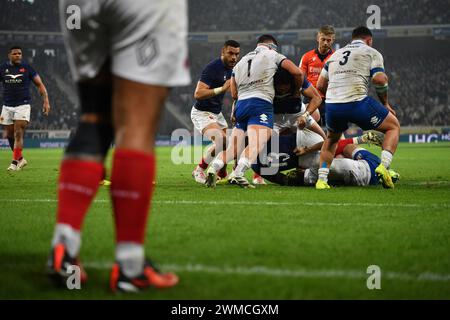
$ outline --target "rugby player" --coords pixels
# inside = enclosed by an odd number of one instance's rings
[[[385,74],[382,55],[372,47],[373,40],[371,31],[365,26],[354,28],[352,35],[352,43],[338,50],[329,58],[321,72],[317,86],[319,90],[326,94],[326,122],[328,130],[328,136],[322,147],[320,158],[319,178],[316,184],[316,189],[328,189],[328,175],[338,142],[343,132],[348,129],[348,123],[351,122],[366,130],[374,129],[384,133],[385,137],[382,145],[381,162],[376,171],[382,179],[384,188],[395,188],[388,171],[399,141],[400,125],[388,100],[388,78]],[[374,84],[380,102],[368,96],[368,92],[370,81]]]
[[[68,275],[68,266],[80,263],[78,258],[81,244],[81,227],[89,206],[94,198],[104,174],[104,159],[113,140],[115,144],[110,190],[115,224],[115,259],[110,278],[111,291],[136,292],[151,286],[162,288],[172,287],[178,283],[178,277],[172,273],[163,273],[145,256],[144,244],[148,213],[152,195],[155,170],[154,141],[159,117],[170,87],[184,85],[190,82],[187,57],[187,5],[185,0],[148,1],[144,0],[127,1],[113,0],[97,0],[93,6],[90,0],[60,0],[61,23],[66,42],[73,75],[79,90],[82,112],[76,133],[71,139],[62,161],[58,185],[57,219],[47,266],[52,279],[64,285]],[[68,30],[65,25],[66,7],[75,4],[82,9],[81,29]],[[86,274],[82,268],[81,281],[86,281]]]
[[[299,130],[296,133],[278,136],[275,132],[271,139],[279,139],[279,152],[271,152],[269,142],[266,146],[267,150],[261,154],[267,155],[259,159],[257,163],[251,166],[255,172],[261,173],[265,179],[276,184],[290,186],[314,185],[318,179],[319,156],[319,151],[306,153],[298,152],[303,148],[311,148],[318,143],[323,143],[323,139],[319,135],[308,130]],[[338,184],[362,186],[375,185],[379,184],[379,178],[375,171],[376,167],[380,164],[380,159],[375,155],[353,143],[351,139],[339,140],[339,148],[340,152],[334,160],[330,169],[330,184],[334,185]],[[275,168],[277,173],[264,175],[263,168]],[[390,170],[391,176],[398,180],[399,176],[395,171]],[[286,173],[282,171],[292,170]]]
[[[31,104],[30,85],[32,83],[36,86],[43,100],[43,105],[42,112],[46,117],[50,111],[50,107],[47,90],[41,78],[32,66],[22,61],[22,48],[18,46],[14,46],[9,49],[8,58],[10,60],[0,65],[0,80],[3,86],[3,105],[0,118],[0,124],[5,125],[6,135],[13,154],[13,158],[11,163],[7,169],[9,171],[17,171],[22,169],[28,164],[22,154],[23,148],[23,140],[26,127],[30,121]]]
[[[232,70],[239,58],[240,50],[240,44],[233,40],[227,40],[224,44],[222,48],[220,57],[210,62],[203,70],[197,84],[194,95],[196,101],[191,110],[191,119],[196,130],[213,142],[207,149],[200,162],[192,173],[192,176],[196,182],[204,184],[206,181],[206,176],[204,171],[215,156],[226,148],[226,129],[229,127],[222,113],[222,103],[225,93],[229,91]],[[219,171],[218,176],[222,178],[227,176],[226,165]]]
[[[334,52],[332,48],[335,38],[335,31],[333,27],[329,25],[323,25],[318,31],[316,38],[318,44],[316,48],[305,53],[302,57],[299,66],[302,71],[305,75],[310,83],[315,87],[317,86],[317,82],[324,64]],[[325,111],[324,94],[320,92],[319,93],[322,99],[319,109],[320,113],[320,117],[316,118],[316,122],[320,120],[325,125]],[[308,104],[311,100],[307,97],[303,97],[304,104]]]

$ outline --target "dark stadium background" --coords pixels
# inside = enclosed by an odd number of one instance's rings
[[[224,39],[235,38],[242,43],[242,55],[252,49],[257,35],[266,32],[274,32],[279,38],[283,53],[298,64],[302,54],[315,47],[314,30],[323,24],[332,24],[338,30],[336,44],[343,46],[349,41],[348,30],[360,24],[365,24],[367,17],[366,9],[371,3],[381,7],[381,30],[375,38],[374,46],[384,55],[386,69],[390,78],[391,100],[396,106],[401,126],[445,126],[450,124],[450,93],[448,82],[450,75],[450,0],[432,0],[410,1],[404,0],[322,1],[270,0],[266,1],[248,0],[243,1],[229,0],[224,3],[218,0],[201,1],[189,0],[189,44],[192,85],[173,90],[160,126],[159,135],[169,135],[176,128],[193,129],[190,119],[190,110],[193,103],[193,93],[201,68],[209,61],[217,57]],[[1,0],[0,21],[0,60],[7,60],[7,49],[12,45],[23,45],[25,59],[32,63],[41,75],[48,89],[53,108],[50,117],[44,118],[40,113],[40,108],[34,107],[29,129],[46,130],[74,130],[79,106],[75,94],[74,86],[67,63],[67,58],[60,33],[57,0]],[[34,104],[41,104],[37,90],[33,90]],[[226,96],[225,106],[230,107],[230,97]],[[399,30],[394,33],[392,28]],[[385,31],[390,28],[390,34]]]

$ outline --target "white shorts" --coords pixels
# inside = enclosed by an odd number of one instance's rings
[[[24,120],[28,122],[30,121],[31,104],[25,104],[24,105],[20,105],[15,107],[3,106],[0,118],[0,124],[5,125],[12,125],[14,120]]]
[[[107,60],[111,58],[111,72],[115,75],[129,80],[146,84],[166,86],[166,87],[186,85],[190,83],[187,49],[187,5],[185,0],[169,0],[159,1],[137,0],[130,1],[116,0],[60,0],[60,10],[61,24],[65,39],[71,68],[75,81],[81,81],[94,78]],[[73,4],[81,9],[80,30],[67,28],[71,21],[70,15],[65,11]]]
[[[306,111],[306,107],[302,102],[302,107],[300,112],[292,114],[274,114],[274,119],[273,130],[278,133],[282,132],[283,130],[290,129],[296,129],[297,127],[296,122],[299,116],[300,116]]]
[[[199,110],[194,107],[192,107],[191,114],[191,119],[193,123],[196,130],[197,130],[201,133],[203,133],[204,128],[211,124],[216,123],[221,129],[225,129],[229,127],[222,113],[216,114],[211,112],[203,111]]]

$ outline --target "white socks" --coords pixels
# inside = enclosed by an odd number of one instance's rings
[[[324,181],[324,182],[328,182],[328,180],[329,168],[325,168],[327,167],[323,168],[319,168],[318,171],[318,175],[319,175],[318,179]]]
[[[235,175],[238,176],[243,176],[247,170],[251,167],[251,164],[248,158],[243,157],[239,159],[237,166],[234,171]]]
[[[224,163],[221,159],[215,158],[210,164],[210,168],[213,168],[215,172],[217,172],[224,167]]]
[[[143,245],[137,243],[131,242],[118,242],[116,248],[116,261],[120,264],[123,274],[129,278],[133,278],[141,274],[142,274],[144,265],[144,249]]]
[[[67,224],[57,224],[55,228],[54,235],[52,242],[52,247],[55,247],[59,243],[64,244],[68,253],[70,257],[75,258],[78,256],[81,244],[81,236],[79,231],[73,228]]]
[[[392,153],[386,150],[383,150],[381,153],[381,161],[385,168],[389,169],[393,156]]]

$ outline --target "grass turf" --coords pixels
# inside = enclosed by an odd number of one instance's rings
[[[381,186],[361,188],[341,187],[326,191],[317,191],[312,188],[279,187],[274,185],[262,186],[254,190],[244,190],[234,186],[219,186],[214,191],[195,183],[190,175],[194,165],[173,165],[170,160],[171,149],[167,147],[158,148],[158,179],[147,235],[146,248],[148,254],[166,269],[176,270],[181,280],[177,287],[164,291],[150,290],[138,295],[112,295],[107,289],[109,270],[114,255],[113,222],[107,187],[101,187],[84,224],[81,258],[90,277],[88,284],[80,290],[58,290],[52,287],[45,275],[45,266],[55,220],[56,186],[61,150],[24,150],[29,164],[23,171],[9,174],[4,169],[0,170],[0,298],[9,299],[283,299],[450,299],[450,143],[421,145],[401,144],[392,165],[402,176],[395,190],[384,190]],[[368,265],[378,265],[381,269],[381,290],[367,290]],[[11,153],[3,150],[0,154],[0,168],[7,169]],[[379,149],[369,149],[379,155]]]

